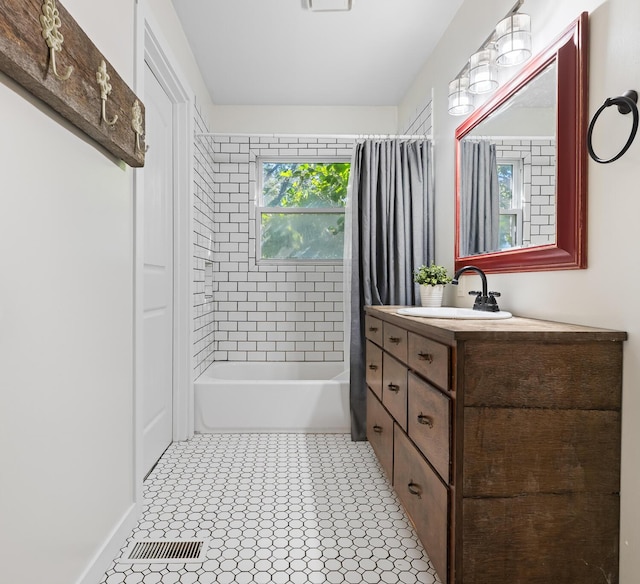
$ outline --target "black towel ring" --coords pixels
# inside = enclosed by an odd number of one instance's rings
[[[628,90],[621,96],[613,98],[607,98],[602,106],[596,112],[589,126],[587,136],[587,146],[589,154],[594,161],[604,164],[610,163],[618,159],[626,153],[635,138],[638,129],[639,121],[639,116],[637,104],[638,98],[638,93],[633,90]],[[633,120],[631,132],[626,143],[620,152],[612,158],[605,160],[598,157],[593,150],[592,141],[592,133],[597,120],[603,110],[612,105],[617,105],[620,113],[625,115],[631,112],[633,113]]]

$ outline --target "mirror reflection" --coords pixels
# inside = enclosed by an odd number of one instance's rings
[[[459,245],[460,257],[556,243],[557,208],[556,201],[556,111],[557,63],[553,61],[485,119],[474,127],[460,140],[459,157]]]

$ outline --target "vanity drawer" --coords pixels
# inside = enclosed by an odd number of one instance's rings
[[[390,482],[393,483],[393,430],[394,424],[393,419],[383,406],[376,396],[369,389],[367,392],[367,438],[371,445],[380,463],[388,477]]]
[[[450,399],[441,392],[420,379],[410,372],[408,378],[408,433],[410,437],[441,476],[445,482],[450,483],[450,447],[451,425],[451,406]]]
[[[366,383],[381,400],[382,398],[382,370],[383,364],[382,349],[369,341],[366,341],[366,361],[365,365],[366,371]]]
[[[386,322],[383,322],[383,332],[384,336],[383,345],[384,349],[397,358],[405,363],[407,362],[407,331],[401,328]]]
[[[437,342],[413,333],[408,333],[408,365],[414,370],[442,389],[450,389],[450,366],[449,347]]]
[[[407,367],[386,353],[383,353],[383,383],[382,402],[401,427],[406,431],[407,423]]]
[[[374,317],[365,314],[365,337],[371,340],[378,345],[381,346],[383,345],[383,325],[382,321]]]
[[[448,532],[448,505],[449,501],[448,490],[403,432],[396,425],[394,435],[394,487],[414,526],[417,534],[421,541],[443,584],[447,584],[448,578],[447,564],[448,552],[447,548]]]

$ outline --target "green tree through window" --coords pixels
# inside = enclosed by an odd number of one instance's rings
[[[350,164],[346,162],[297,162],[263,161],[261,165],[262,175],[262,188],[259,212],[261,258],[277,260],[341,260],[343,256],[344,228],[344,210],[346,203]]]

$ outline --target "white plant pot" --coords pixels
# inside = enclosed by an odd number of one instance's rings
[[[420,285],[420,293],[421,303],[423,307],[440,307],[442,304],[444,289],[445,285],[443,284],[433,286],[429,285]]]

